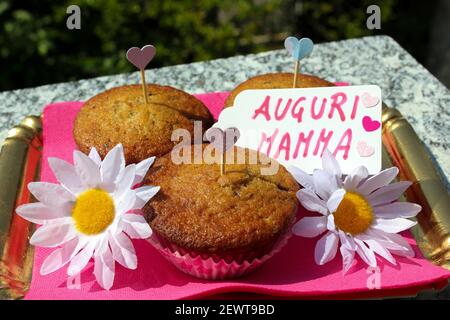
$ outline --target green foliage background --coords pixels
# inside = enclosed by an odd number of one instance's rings
[[[156,67],[229,56],[282,47],[281,34],[307,35],[317,42],[343,39],[373,34],[366,26],[367,15],[365,11],[368,5],[376,3],[381,7],[383,27],[396,19],[394,11],[400,0],[340,0],[328,1],[308,0],[304,1],[286,0],[198,0],[158,1],[90,0],[68,1],[42,0],[0,0],[0,90],[4,90],[125,72],[134,70],[124,57],[127,48],[152,43],[157,47],[157,56],[150,67]],[[67,7],[75,3],[81,7],[81,30],[70,30],[66,29]],[[267,35],[264,41],[257,41],[257,35]]]

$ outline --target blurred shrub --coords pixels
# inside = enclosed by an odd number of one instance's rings
[[[0,90],[76,79],[132,71],[134,67],[124,59],[126,48],[152,43],[157,47],[157,55],[150,67],[154,67],[235,55],[239,50],[239,39],[247,39],[251,44],[251,37],[264,29],[264,16],[277,8],[281,0],[260,1],[260,5],[252,5],[251,1],[243,0],[226,1],[222,0],[147,1],[95,0],[65,1],[43,0],[0,0],[0,49],[1,67]],[[71,4],[78,4],[81,9],[81,30],[67,30],[66,25],[66,9]],[[256,50],[257,46],[253,46],[247,50]]]
[[[157,47],[157,55],[150,67],[156,67],[229,56],[239,53],[255,52],[282,46],[282,38],[289,33],[307,35],[317,42],[373,34],[365,28],[366,9],[373,1],[359,0],[341,0],[327,1],[307,0],[303,1],[283,0],[139,0],[132,1],[116,0],[84,0],[74,1],[36,0],[0,0],[0,65],[1,69],[0,90],[10,89],[132,71],[134,67],[124,59],[126,48],[152,43]],[[66,25],[66,9],[72,3],[81,7],[81,30],[67,30]],[[384,20],[389,19],[395,0],[374,1],[381,5]],[[256,41],[258,35],[266,35],[263,41]]]
[[[304,29],[308,31],[314,39],[320,39],[326,41],[331,41],[350,38],[360,37],[377,33],[377,30],[369,30],[366,26],[366,21],[369,15],[365,12],[369,6],[374,4],[380,6],[381,15],[382,29],[384,29],[385,24],[394,18],[394,11],[395,5],[399,3],[399,0],[341,0],[325,1],[321,0],[299,1],[292,1],[297,4],[297,12],[302,18],[298,19],[295,27],[300,30]]]

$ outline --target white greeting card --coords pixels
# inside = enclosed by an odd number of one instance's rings
[[[247,90],[240,93],[235,99],[233,107],[227,108],[222,111],[217,122],[214,126],[223,129],[230,127],[237,127],[241,134],[235,145],[260,151],[275,159],[285,165],[293,165],[311,174],[314,169],[321,167],[321,158],[323,151],[327,148],[331,151],[338,161],[344,174],[348,173],[358,165],[365,165],[371,174],[381,171],[381,107],[382,103],[380,87],[373,85],[362,86],[344,86],[313,88]]]

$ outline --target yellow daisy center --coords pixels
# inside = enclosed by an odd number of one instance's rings
[[[114,202],[111,196],[105,191],[98,189],[89,189],[78,196],[72,211],[72,218],[74,219],[77,230],[87,235],[94,235],[102,232],[113,222],[115,215],[115,211]]]
[[[362,233],[368,229],[372,222],[374,217],[373,215],[372,208],[366,199],[362,195],[350,192],[346,192],[336,211],[333,213],[335,226],[344,232],[354,235]]]

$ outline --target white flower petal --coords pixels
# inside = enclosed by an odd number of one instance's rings
[[[74,238],[68,242],[62,247],[55,250],[51,253],[46,258],[41,266],[40,273],[42,275],[46,275],[55,271],[67,264],[82,247],[85,244],[78,238]]]
[[[68,205],[75,201],[76,197],[66,189],[60,185],[52,183],[44,182],[31,182],[27,185],[29,190],[34,196],[37,200],[46,205],[52,207],[63,207]]]
[[[115,269],[115,265],[111,250],[108,245],[107,236],[95,253],[94,266],[94,273],[96,280],[101,287],[108,290],[112,287],[114,281]]]
[[[396,261],[387,249],[383,247],[381,243],[374,239],[367,238],[363,240],[369,247],[369,249],[381,256],[394,265],[396,265]]]
[[[355,251],[357,246],[356,245],[352,237],[351,236],[347,236],[343,231],[339,230],[338,234],[340,239],[341,245],[345,247],[350,250]]]
[[[136,194],[135,190],[129,190],[129,191],[125,193],[115,206],[116,210],[116,213],[121,214],[125,213],[132,209],[135,203],[136,199]]]
[[[151,157],[139,162],[136,166],[136,175],[133,184],[134,185],[138,184],[142,182],[149,169],[154,162],[155,158],[156,157]]]
[[[112,250],[113,258],[119,263],[123,266],[129,269],[133,269],[133,270],[137,268],[137,258],[134,247],[131,241],[124,233],[121,232],[113,236],[110,234],[109,242]]]
[[[115,184],[117,177],[119,177],[125,168],[125,160],[123,151],[123,147],[120,143],[111,149],[105,157],[101,165],[101,177],[104,184],[108,186],[111,186]]]
[[[347,236],[343,231],[339,230],[338,234],[339,238],[341,244],[340,249],[341,254],[343,263],[343,270],[344,274],[348,272],[348,270],[352,267],[354,260],[355,252],[357,248],[356,244],[351,236]]]
[[[60,245],[74,238],[77,234],[74,227],[71,222],[67,222],[67,219],[65,223],[59,223],[45,224],[37,229],[34,233],[30,240],[30,244],[35,246],[48,247],[55,247]]]
[[[46,224],[47,220],[51,220],[66,217],[72,216],[70,210],[66,210],[63,208],[52,208],[48,207],[42,203],[30,203],[19,206],[16,210],[16,213],[23,218],[33,223],[38,224]]]
[[[97,244],[97,241],[90,241],[78,254],[73,257],[67,270],[67,274],[70,276],[74,276],[80,273],[86,266],[92,257],[94,252],[94,250]]]
[[[145,186],[135,189],[136,193],[136,201],[133,207],[133,209],[142,209],[149,200],[153,197],[159,192],[160,188],[159,186]]]
[[[297,197],[303,207],[310,211],[317,212],[321,213],[321,214],[325,215],[329,214],[326,206],[326,202],[322,200],[314,193],[308,189],[300,189],[296,194]]]
[[[314,185],[316,192],[316,194],[320,196],[321,199],[326,200],[330,197],[332,193],[338,189],[339,187],[337,183],[336,177],[331,175],[327,172],[323,170],[317,169],[313,171],[313,175]]]
[[[343,271],[345,275],[352,266],[354,261],[355,250],[348,249],[348,248],[342,245],[340,247],[340,252],[342,257],[343,267]]]
[[[116,200],[120,200],[122,197],[127,191],[131,190],[135,176],[136,166],[133,164],[127,166],[124,170],[122,175],[121,176],[120,180],[117,181],[116,188],[113,196]]]
[[[397,175],[399,171],[397,167],[392,167],[387,169],[386,169],[373,176],[369,178],[361,184],[362,185],[358,188],[359,192],[367,196],[368,195],[381,187],[388,185]]]
[[[408,229],[412,227],[417,224],[417,222],[402,218],[387,219],[383,219],[377,218],[379,219],[375,219],[375,222],[371,226],[375,229],[381,230],[388,233],[397,233]]]
[[[327,216],[321,216],[317,217],[305,217],[300,220],[293,226],[292,231],[296,236],[306,237],[310,238],[315,237],[321,234],[327,230],[326,226],[327,220]]]
[[[92,160],[100,167],[102,161],[100,156],[96,148],[94,147],[92,147],[88,156]]]
[[[326,226],[328,230],[333,231],[337,230],[336,229],[335,223],[334,220],[334,216],[331,214],[327,216],[327,222]]]
[[[88,156],[81,152],[75,149],[74,154],[74,159],[75,169],[82,183],[88,188],[96,188],[101,185],[101,181],[99,169],[95,162],[88,157]]]
[[[377,263],[376,258],[374,252],[365,245],[362,241],[357,238],[353,238],[356,244],[357,245],[356,250],[357,253],[366,264],[373,267],[376,267]]]
[[[315,261],[317,265],[322,265],[328,262],[334,258],[336,254],[338,246],[338,236],[332,232],[328,232],[320,239],[318,241],[315,247]]]
[[[409,257],[414,257],[415,254],[414,251],[406,240],[401,235],[392,233],[392,234],[384,232],[385,231],[374,229],[370,229],[365,232],[370,236],[375,239],[382,245],[392,253],[398,255]]]
[[[313,192],[315,192],[313,177],[297,167],[293,166],[288,166],[287,169],[292,175],[299,184],[305,188]]]
[[[355,191],[361,183],[363,180],[367,178],[369,173],[366,167],[364,166],[359,166],[351,172],[345,179],[343,185],[344,189],[348,191]]]
[[[58,181],[60,182],[62,186],[75,195],[77,195],[85,190],[85,188],[76,172],[74,166],[63,160],[56,158],[48,158],[48,162],[50,167]]]
[[[412,183],[408,181],[402,181],[400,182],[394,183],[384,187],[382,187],[368,196],[366,198],[372,206],[376,206],[390,203],[399,199],[399,198]]]
[[[327,202],[327,207],[329,211],[329,212],[334,213],[337,209],[342,200],[346,193],[347,192],[343,189],[339,189],[335,191],[334,191],[330,197]]]
[[[409,243],[402,236],[398,234],[388,234],[389,243],[383,243],[384,246],[393,254],[406,257],[414,257],[415,253],[413,249]]]
[[[330,175],[335,176],[340,179],[342,175],[342,172],[338,162],[333,155],[327,148],[323,153],[322,158],[322,166],[323,170],[327,171]]]
[[[122,217],[122,219],[120,223],[123,230],[126,233],[133,239],[147,239],[152,235],[152,231],[149,225],[146,221],[144,217],[139,215],[133,214],[127,214]]]
[[[374,213],[377,217],[386,219],[401,218],[407,218],[414,217],[421,211],[422,207],[418,204],[406,202],[395,202],[393,203],[373,208]]]

